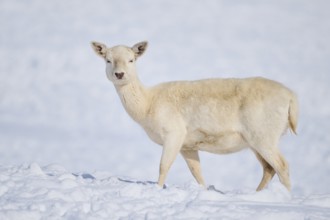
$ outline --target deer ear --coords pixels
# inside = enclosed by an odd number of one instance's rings
[[[147,48],[148,44],[148,42],[147,41],[143,41],[143,42],[138,43],[133,46],[132,49],[135,54],[136,59],[137,58],[143,54]]]
[[[107,48],[105,44],[100,43],[96,42],[91,42],[92,47],[96,53],[98,55],[104,58],[105,58],[106,54],[106,52]]]

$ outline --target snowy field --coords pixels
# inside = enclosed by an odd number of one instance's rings
[[[330,61],[330,2],[325,0],[235,1],[230,0],[180,1],[116,1],[110,0],[80,1],[0,0],[0,219],[221,219],[330,219]],[[229,155],[215,155],[201,152],[201,162],[204,177],[211,190],[201,189],[195,182],[182,158],[178,157],[170,171],[166,183],[167,189],[160,189],[156,185],[161,148],[149,140],[143,130],[130,119],[123,109],[112,84],[106,80],[104,63],[92,50],[90,44],[92,40],[103,42],[110,46],[119,44],[132,45],[143,40],[149,40],[149,48],[138,62],[138,71],[141,81],[148,85],[153,85],[163,81],[184,80],[219,77],[239,77],[262,76],[282,82],[297,93],[300,103],[300,118],[298,126],[298,136],[288,134],[281,139],[280,148],[290,164],[292,192],[288,193],[275,177],[268,188],[260,192],[254,192],[262,176],[261,167],[252,152],[248,150]]]

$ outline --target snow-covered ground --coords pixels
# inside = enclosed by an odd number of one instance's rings
[[[155,182],[136,180],[131,178],[114,176],[107,172],[83,173],[72,173],[58,165],[52,165],[41,167],[35,163],[27,165],[4,167],[0,167],[0,178],[2,185],[0,185],[0,219],[120,219],[247,219],[268,219],[272,220],[285,219],[330,219],[330,196],[322,195],[314,195],[306,198],[292,197],[280,183],[272,183],[268,189],[257,193],[253,190],[240,190],[225,192],[221,192],[216,189],[210,190],[204,190],[195,183],[190,182],[183,185],[170,185],[165,189],[158,188]]]
[[[154,0],[131,1],[109,1],[105,0],[85,1],[0,0],[0,219],[116,219],[122,217],[130,219],[180,218],[185,219],[330,219],[330,102],[328,96],[330,92],[330,2],[321,0],[261,1],[233,1],[229,0],[181,1]],[[111,45],[122,44],[131,45],[143,40],[149,40],[149,48],[138,64],[140,79],[148,86],[164,81],[218,77],[238,77],[261,76],[277,80],[287,85],[297,93],[300,101],[299,136],[289,134],[282,139],[280,148],[290,164],[292,193],[287,193],[275,177],[268,189],[258,193],[254,192],[262,174],[261,166],[249,150],[230,155],[201,154],[202,169],[207,183],[214,186],[209,190],[200,189],[195,183],[182,158],[178,157],[170,171],[166,189],[159,189],[154,183],[157,178],[161,148],[149,140],[142,130],[129,117],[124,111],[113,87],[105,78],[104,63],[92,50],[89,43],[92,39]]]

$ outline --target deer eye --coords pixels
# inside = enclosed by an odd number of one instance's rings
[[[110,60],[106,60],[107,63],[111,64],[111,61]]]
[[[133,63],[135,61],[132,59],[128,61],[131,63]]]

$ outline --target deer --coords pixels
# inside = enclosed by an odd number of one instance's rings
[[[106,68],[106,76],[113,84],[124,108],[130,117],[141,126],[152,141],[162,146],[162,151],[159,168],[158,186],[163,187],[170,168],[178,154],[182,155],[198,184],[206,187],[201,171],[199,155],[199,150],[217,154],[227,154],[237,152],[246,148],[251,149],[263,168],[263,176],[256,190],[260,191],[266,187],[276,173],[281,183],[290,191],[291,187],[289,175],[289,167],[288,163],[278,148],[279,140],[289,128],[296,135],[298,115],[298,102],[296,94],[281,83],[261,77],[239,78],[215,78],[190,81],[177,81],[161,83],[151,87],[144,86],[139,79],[136,68],[136,60],[145,53],[148,46],[148,41],[140,42],[131,47],[122,45],[109,47],[102,43],[92,41],[91,45],[96,54],[105,60]]]

